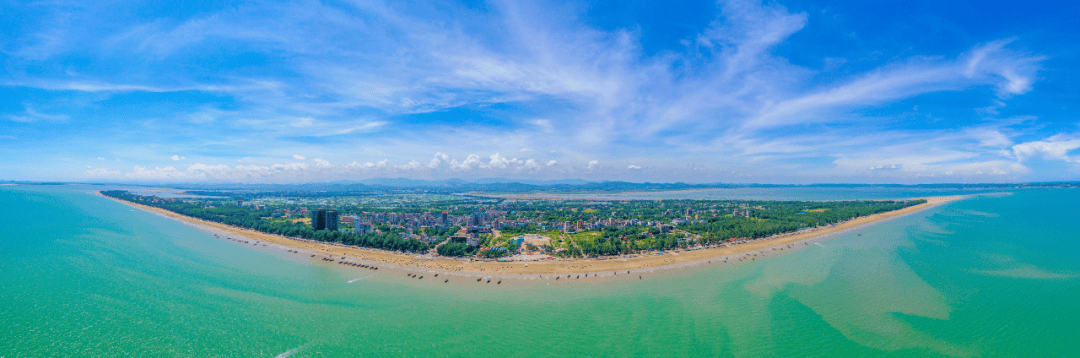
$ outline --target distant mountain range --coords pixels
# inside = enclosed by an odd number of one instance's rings
[[[268,192],[289,196],[372,194],[377,193],[440,193],[444,194],[461,193],[519,193],[540,192],[563,193],[594,193],[638,191],[662,191],[735,187],[728,184],[645,183],[615,182],[590,182],[582,180],[530,181],[525,182],[505,179],[489,179],[473,181],[454,179],[439,181],[432,181],[397,178],[395,179],[373,179],[361,181],[342,181],[323,183],[291,184],[205,184],[167,185],[170,187],[185,190],[190,193],[200,195],[233,195],[241,193]]]

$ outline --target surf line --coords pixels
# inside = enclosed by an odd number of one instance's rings
[[[369,277],[374,276],[372,275],[374,274],[359,278],[357,278],[346,282],[348,283],[352,283]]]

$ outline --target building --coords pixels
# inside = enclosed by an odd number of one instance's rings
[[[312,211],[312,228],[317,231],[320,230],[337,230],[340,222],[338,213],[334,210],[327,210],[321,209]]]
[[[334,210],[327,210],[325,216],[326,230],[334,230],[334,231],[338,230],[340,221],[339,218],[339,213]]]
[[[310,213],[312,213],[311,220],[312,228],[317,231],[326,229],[326,210],[315,210]]]
[[[370,223],[357,223],[355,228],[355,232],[362,235],[365,234],[373,232],[373,225]]]

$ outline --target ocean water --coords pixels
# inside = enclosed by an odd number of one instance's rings
[[[0,186],[0,357],[121,356],[173,357],[510,356],[924,357],[928,356],[1041,357],[1080,356],[1080,209],[1080,190],[1023,190],[979,196],[849,232],[796,251],[751,262],[702,266],[635,279],[593,283],[505,282],[501,285],[412,279],[396,273],[343,268],[278,251],[214,238],[190,227],[96,196],[81,187]]]

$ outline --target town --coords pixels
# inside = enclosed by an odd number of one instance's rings
[[[405,194],[369,195],[352,197],[284,196],[272,193],[231,197],[164,197],[137,195],[122,191],[109,191],[102,194],[141,204],[159,207],[182,214],[285,236],[395,251],[479,259],[536,260],[560,258],[599,258],[620,255],[634,255],[674,249],[690,249],[762,238],[836,223],[854,218],[923,203],[919,200],[897,201],[844,201],[822,202],[796,201],[610,200],[526,200],[457,195]]]

